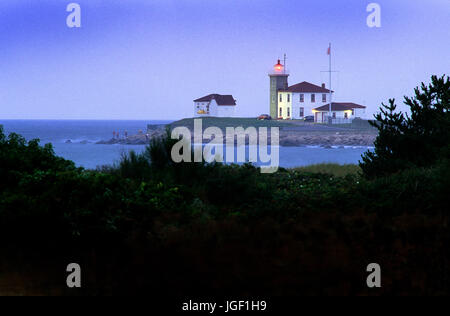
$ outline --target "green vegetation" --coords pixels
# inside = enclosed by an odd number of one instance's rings
[[[322,174],[328,174],[332,175],[336,177],[344,177],[348,175],[357,175],[361,173],[361,169],[358,165],[350,164],[341,165],[337,164],[327,163],[322,164],[318,164],[302,167],[294,168],[294,170],[301,172],[307,173]]]
[[[294,121],[266,120],[258,120],[255,118],[235,118],[213,117],[203,117],[202,120],[202,124],[204,129],[211,126],[218,127],[224,130],[227,127],[236,127],[241,126],[244,128],[250,127],[250,126],[258,128],[259,127],[285,127],[292,126]],[[194,125],[194,118],[189,118],[177,121],[169,125],[172,129],[173,128],[180,126],[186,127],[192,129]]]
[[[372,178],[382,175],[386,175],[410,168],[425,167],[435,164],[442,160],[449,160],[450,154],[450,78],[443,76],[439,78],[433,75],[431,84],[427,87],[423,82],[421,88],[415,88],[415,98],[405,97],[404,103],[410,108],[411,114],[407,115],[396,111],[395,99],[389,99],[389,105],[383,104],[381,110],[376,116],[376,121],[371,123],[379,130],[379,135],[375,142],[375,152],[369,152],[364,155],[361,166],[366,176]]]
[[[202,125],[203,129],[213,126],[218,127],[224,131],[226,127],[257,127],[255,128],[264,127],[275,127],[300,130],[307,128],[309,133],[315,130],[321,132],[334,132],[339,129],[351,131],[356,130],[363,132],[373,132],[377,129],[371,125],[368,120],[357,119],[353,120],[351,124],[337,124],[329,125],[332,129],[327,128],[327,124],[320,124],[308,122],[304,122],[303,120],[258,120],[255,118],[237,118],[215,117],[202,117]],[[172,123],[168,125],[171,129],[177,127],[186,127],[192,130],[194,126],[194,118],[186,118]]]
[[[450,164],[447,159],[429,158],[429,164],[416,164],[392,173],[356,175],[357,167],[324,165],[290,170],[282,169],[276,174],[262,174],[252,165],[188,164],[174,164],[168,159],[172,141],[166,137],[154,140],[145,153],[125,156],[117,166],[94,171],[75,168],[73,163],[55,156],[50,145],[39,147],[37,141],[28,142],[14,134],[7,137],[0,133],[0,294],[87,294],[94,295],[115,294],[228,295],[268,295],[331,294],[346,295],[395,294],[450,294],[449,262],[450,258],[449,245]],[[79,290],[67,289],[60,272],[71,262],[78,262],[83,268],[83,288]],[[366,288],[366,265],[372,262],[381,264],[383,271],[383,288],[375,290]],[[363,165],[363,172],[373,170]]]

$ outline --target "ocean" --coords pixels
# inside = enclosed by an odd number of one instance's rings
[[[119,161],[122,154],[131,151],[142,152],[146,147],[142,145],[101,145],[95,143],[101,140],[110,140],[113,136],[113,132],[118,132],[122,137],[126,131],[130,135],[136,134],[141,130],[145,132],[148,124],[166,124],[172,122],[152,120],[120,121],[110,120],[106,121],[88,120],[0,120],[0,125],[3,125],[6,134],[13,132],[20,134],[28,140],[37,138],[41,140],[41,144],[52,143],[54,150],[57,155],[75,162],[77,166],[93,169],[103,165],[111,165]],[[280,166],[287,168],[322,163],[357,164],[363,154],[370,147],[357,146],[335,147],[328,149],[317,146],[310,146],[306,147],[280,147]]]

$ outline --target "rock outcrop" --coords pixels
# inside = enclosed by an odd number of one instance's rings
[[[356,130],[346,130],[342,132],[328,131],[318,127],[317,130],[309,128],[307,132],[300,128],[290,127],[287,129],[280,128],[280,132],[279,145],[288,147],[299,146],[322,146],[327,148],[333,146],[373,146],[377,134],[373,132],[367,132]],[[164,126],[158,125],[148,129],[146,134],[141,133],[123,138],[113,138],[109,140],[96,142],[99,144],[106,144],[111,145],[115,144],[132,145],[147,145],[152,138],[164,136],[166,131]],[[224,131],[223,142],[226,143],[226,136]],[[208,143],[211,140],[204,140],[204,143]],[[191,131],[192,139],[193,142],[193,131]],[[270,134],[269,136],[269,144],[270,142]]]

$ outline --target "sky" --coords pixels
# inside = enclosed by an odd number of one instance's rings
[[[236,115],[253,116],[269,112],[269,69],[286,53],[290,85],[304,81],[320,85],[323,81],[328,85],[328,65],[327,46],[331,41],[333,70],[332,87],[335,92],[334,101],[359,103],[367,106],[367,118],[377,111],[381,103],[395,97],[401,109],[403,95],[413,95],[413,89],[422,82],[429,83],[431,75],[450,75],[450,0],[376,0],[381,7],[381,28],[368,28],[366,21],[368,4],[375,1],[353,0],[124,0],[2,0],[0,6],[0,119],[177,119],[193,116],[193,100],[211,93],[232,94],[237,101]],[[66,6],[73,2],[81,6],[81,28],[68,28]]]

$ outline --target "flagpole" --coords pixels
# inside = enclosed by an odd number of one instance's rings
[[[330,96],[329,101],[329,120],[328,118],[329,122],[332,117],[331,113],[332,107],[332,100],[331,83],[331,43],[329,43],[329,92]]]

